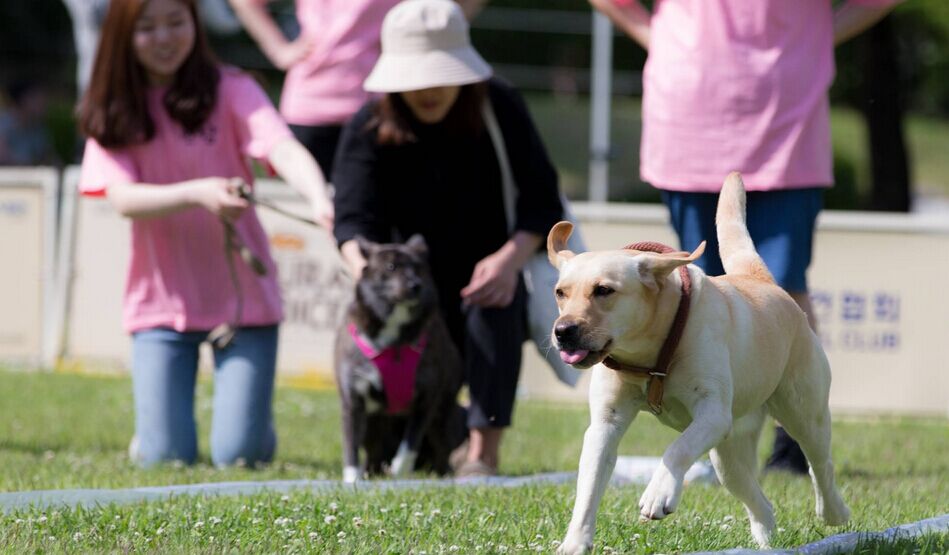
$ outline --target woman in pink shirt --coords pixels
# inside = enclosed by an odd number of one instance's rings
[[[853,36],[882,18],[899,0],[847,0],[834,9],[831,0],[655,0],[651,14],[638,0],[590,0],[591,4],[649,52],[643,74],[643,123],[640,162],[641,178],[661,190],[683,250],[693,250],[703,239],[709,242],[704,256],[697,263],[710,275],[723,275],[714,223],[718,192],[727,173],[741,170],[747,189],[748,228],[757,248],[780,286],[784,287],[816,326],[807,291],[806,270],[810,262],[814,225],[822,203],[822,190],[833,185],[828,90],[835,74],[833,46]],[[769,467],[807,473],[807,463],[796,444],[780,427]]]
[[[287,40],[266,9],[267,0],[229,0],[240,20],[274,66],[287,72],[280,103],[280,110],[296,136],[312,153],[327,176],[332,175],[333,162],[342,127],[370,97],[362,86],[380,55],[380,31],[384,15],[401,0],[296,0],[296,17],[300,27],[300,34],[294,41]],[[470,20],[486,0],[458,0]]]
[[[333,214],[320,169],[304,147],[296,141],[262,90],[249,76],[214,62],[192,0],[111,0],[90,85],[79,106],[79,125],[87,139],[79,186],[83,194],[104,196],[132,225],[131,254],[124,300],[124,326],[133,336],[132,371],[137,423],[129,454],[142,465],[173,459],[194,462],[197,450],[193,403],[199,346],[216,327],[231,325],[237,334],[215,346],[214,413],[211,434],[211,458],[216,465],[270,461],[277,443],[270,411],[275,368],[278,325],[282,318],[280,294],[267,239],[253,208],[238,192],[243,183],[252,183],[251,158],[266,160],[286,181],[310,201],[315,220],[331,229]],[[241,258],[235,244],[260,262],[257,272]]]

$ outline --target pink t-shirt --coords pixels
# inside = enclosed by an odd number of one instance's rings
[[[92,139],[87,140],[79,183],[80,191],[88,195],[102,195],[108,186],[122,183],[169,184],[205,177],[241,177],[252,184],[250,158],[265,159],[277,143],[293,135],[256,81],[232,68],[223,68],[216,107],[200,132],[189,136],[167,113],[161,103],[164,87],[148,90],[149,111],[157,134],[147,143],[112,149],[104,148]],[[237,300],[224,252],[224,229],[218,218],[202,207],[194,207],[160,217],[132,219],[131,249],[124,303],[123,322],[128,332],[157,327],[169,327],[179,331],[204,331],[233,319]],[[282,320],[282,307],[274,263],[270,255],[267,237],[252,207],[244,212],[234,225],[241,241],[263,261],[269,273],[260,278],[236,255],[234,259],[243,296],[242,325],[271,325]]]
[[[828,92],[835,73],[831,0],[656,0],[651,25],[649,52],[643,75],[643,127],[640,158],[642,179],[661,189],[700,192],[719,192],[724,177],[733,170],[741,171],[748,190],[769,190],[831,185],[833,181]],[[850,0],[865,5],[890,5],[899,0]],[[628,4],[630,0],[614,0],[618,4]]]
[[[381,25],[385,15],[400,0],[296,0],[296,15],[301,28],[301,36],[309,36],[315,45],[309,56],[292,67],[287,73],[280,103],[281,112],[289,123],[299,125],[323,125],[344,123],[368,100],[368,94],[363,89],[363,83],[379,57]]]

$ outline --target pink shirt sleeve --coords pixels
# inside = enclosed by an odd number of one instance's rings
[[[896,4],[900,3],[904,0],[848,0],[847,4],[848,3],[861,6],[873,8],[873,7],[882,8],[892,6]]]
[[[247,156],[257,159],[266,159],[275,145],[284,139],[294,137],[285,121],[259,85],[250,76],[238,74],[226,80],[223,96],[230,105],[241,150]]]
[[[131,154],[125,149],[107,149],[103,147],[95,140],[90,138],[86,142],[79,179],[78,188],[82,194],[90,196],[103,196],[108,186],[123,183],[135,183],[140,181],[139,174]]]

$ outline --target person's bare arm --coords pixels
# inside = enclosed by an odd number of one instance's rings
[[[136,183],[110,185],[106,190],[106,197],[117,211],[122,215],[129,218],[146,218],[162,216],[190,208],[200,206],[221,217],[230,220],[236,219],[248,206],[248,202],[239,196],[238,191],[244,181],[239,178],[208,177],[172,184],[159,185]]]
[[[267,158],[278,175],[300,194],[308,200],[314,220],[328,231],[332,231],[333,221],[333,205],[329,194],[325,177],[314,158],[306,148],[294,138],[287,138],[276,144]]]
[[[461,7],[468,21],[473,20],[486,4],[488,0],[455,0]]]
[[[294,41],[288,41],[264,6],[267,0],[229,0],[235,12],[247,31],[274,66],[282,70],[286,70],[309,53],[312,45],[307,38],[302,36]]]
[[[631,0],[625,5],[619,5],[612,0],[589,0],[591,6],[605,15],[622,31],[647,50],[649,45],[651,14],[638,0]]]
[[[840,44],[856,36],[876,23],[892,10],[895,5],[890,5],[882,7],[875,7],[859,5],[850,2],[846,2],[835,10],[833,19],[834,33],[834,42],[835,46]]]
[[[485,307],[504,307],[509,305],[515,296],[519,273],[528,260],[537,250],[544,238],[535,233],[518,230],[495,252],[484,258],[476,264],[469,283],[460,291],[464,303]]]

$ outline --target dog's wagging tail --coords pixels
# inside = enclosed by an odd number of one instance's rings
[[[725,180],[719,198],[716,214],[716,226],[721,260],[727,275],[746,275],[772,283],[776,283],[765,263],[757,253],[747,228],[746,215],[746,192],[740,172],[731,172]]]

